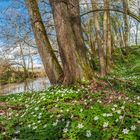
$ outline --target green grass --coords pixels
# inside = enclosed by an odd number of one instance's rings
[[[140,64],[139,59],[139,53],[137,53],[139,48],[135,48],[137,49],[132,49],[128,57],[123,59],[115,54],[116,59],[114,68],[110,75],[109,75],[103,79],[97,79],[97,81],[92,81],[91,84],[86,84],[89,82],[85,82],[84,86],[80,85],[71,87],[65,87],[61,86],[51,87],[45,91],[34,93],[32,94],[28,93],[24,93],[12,95],[4,96],[0,97],[0,103],[4,105],[0,105],[0,111],[6,114],[0,115],[0,140],[10,140],[14,139],[25,140],[111,140],[115,139],[122,140],[140,140],[140,105],[139,86],[140,80],[138,77],[140,76],[139,69]]]

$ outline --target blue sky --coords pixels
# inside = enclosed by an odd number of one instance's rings
[[[0,0],[0,11],[5,9],[6,8],[11,4],[12,0]]]
[[[3,24],[4,26],[8,24],[9,23],[5,20],[3,20],[3,16],[4,18],[6,13],[7,15],[7,12],[12,11],[13,8],[13,12],[15,8],[23,17],[24,15],[24,19],[27,15],[27,11],[25,10],[25,6],[18,6],[21,1],[22,0],[0,0],[0,22],[1,28]],[[38,66],[39,65],[41,65],[40,57],[36,56],[33,56],[34,63]],[[0,39],[0,51],[3,47],[1,46],[5,46],[3,43],[4,40],[1,38]],[[17,4],[15,3],[16,1],[17,3]],[[1,30],[3,30],[2,27]],[[14,14],[13,17],[14,19]]]

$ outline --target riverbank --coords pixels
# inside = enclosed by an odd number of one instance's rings
[[[45,89],[50,86],[50,83],[47,77],[43,77],[41,78],[33,79],[29,79],[21,83],[16,83],[3,85],[1,86],[0,84],[0,95],[4,95],[13,94],[24,92],[30,92],[30,93],[43,90],[44,89]]]
[[[28,68],[26,75],[25,72],[24,73],[23,69],[16,69],[12,67],[10,69],[6,68],[8,69],[2,72],[4,73],[0,73],[0,84],[1,86],[9,84],[19,84],[29,80],[32,80],[43,77],[46,77],[46,75],[43,69],[39,70],[36,70],[32,71],[29,69]]]

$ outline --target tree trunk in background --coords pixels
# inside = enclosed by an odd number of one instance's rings
[[[139,27],[139,23],[137,21],[136,25],[136,29],[135,40],[135,44],[138,45],[138,33]]]
[[[105,76],[106,74],[106,64],[104,52],[101,38],[100,33],[100,25],[99,21],[100,23],[99,18],[100,17],[99,13],[94,13],[94,18],[95,26],[96,34],[96,38],[98,50],[99,60],[100,62],[101,76]],[[96,0],[91,0],[92,4],[92,9],[94,10],[98,9],[97,5]]]
[[[20,52],[21,59],[22,61],[22,65],[24,72],[24,81],[27,77],[28,79],[28,72],[26,64],[26,60],[25,59],[23,50],[22,45],[23,44],[19,44]]]
[[[87,79],[92,78],[92,71],[88,63],[86,56],[86,49],[83,40],[81,29],[80,17],[79,12],[79,1],[76,2],[73,0],[62,1],[50,0],[50,2],[52,9],[55,25],[57,36],[58,44],[63,58],[64,76],[64,84],[67,85],[72,84],[77,81],[83,79],[81,78],[85,78]],[[73,18],[73,22],[72,20]]]
[[[46,73],[51,83],[54,84],[58,83],[59,78],[61,77],[63,73],[60,65],[54,53],[48,38],[46,32],[44,25],[42,21],[38,6],[36,0],[26,0],[26,4],[30,18],[30,19],[34,34],[36,43],[38,47],[38,50],[42,60]]]
[[[106,72],[109,72],[110,71],[111,61],[111,38],[110,23],[110,14],[109,10],[105,10],[104,13],[103,23],[104,37],[103,42],[104,40],[103,46],[104,46],[106,61]],[[109,9],[109,0],[104,0],[104,9]]]
[[[106,56],[106,64],[107,68],[106,66],[107,70],[105,71],[110,72],[111,67],[112,55],[112,46],[111,41],[112,43],[111,36],[111,30],[110,17],[110,11],[108,10],[107,12],[107,22],[108,36],[107,44],[107,48],[106,53],[107,51]],[[107,0],[107,10],[108,8],[109,10],[109,1]]]
[[[128,0],[123,0],[123,6],[124,14],[125,12],[123,19],[124,17],[124,41],[126,56],[128,53],[128,35],[129,29],[128,25],[129,27],[128,22]]]
[[[108,20],[107,15],[108,17],[107,10],[104,11],[103,20],[103,46],[105,54],[106,57],[106,55],[107,51],[106,53],[107,47],[108,33],[108,27],[107,29],[108,25],[107,27],[108,23]],[[107,9],[107,4],[108,0],[104,0],[104,9]]]

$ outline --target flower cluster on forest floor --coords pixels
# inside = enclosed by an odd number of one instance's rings
[[[3,139],[35,140],[54,140],[58,139],[83,140],[114,140],[118,139],[131,140],[136,140],[140,139],[140,96],[137,95],[125,94],[125,96],[119,96],[110,102],[104,102],[104,93],[100,92],[94,93],[89,92],[86,88],[79,88],[73,87],[69,88],[59,87],[52,87],[47,90],[37,93],[32,94],[28,93],[14,95],[10,95],[6,97],[1,97],[1,104],[3,101],[3,106],[0,107],[4,112],[4,113],[0,115],[0,139],[5,140]]]

